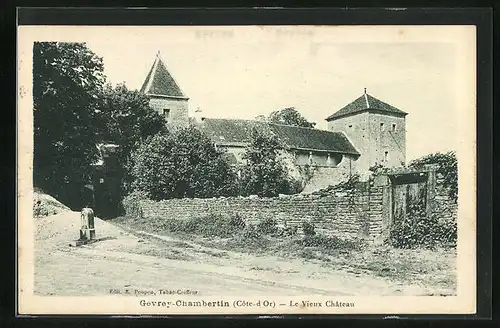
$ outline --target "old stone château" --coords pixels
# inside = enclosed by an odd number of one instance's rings
[[[213,141],[217,147],[226,149],[232,161],[241,162],[243,153],[250,140],[251,127],[258,126],[266,127],[284,143],[288,152],[298,165],[314,165],[317,169],[315,174],[316,186],[322,187],[340,180],[355,173],[363,175],[373,166],[378,165],[393,167],[404,165],[406,158],[406,132],[405,121],[406,113],[368,94],[365,89],[364,93],[355,100],[326,118],[327,126],[326,130],[275,124],[261,121],[218,118],[203,118],[194,121]],[[188,101],[189,99],[169,71],[158,53],[141,89],[150,99],[151,107],[164,117],[169,128],[184,127],[190,123]]]
[[[283,158],[294,163],[291,167],[310,165],[314,167],[313,173],[300,194],[271,197],[235,197],[171,199],[160,201],[130,199],[125,209],[131,217],[140,213],[141,218],[174,217],[184,221],[210,213],[221,215],[238,212],[248,223],[257,224],[265,217],[274,218],[281,226],[299,228],[304,220],[311,221],[320,233],[347,239],[359,237],[376,242],[386,241],[389,237],[393,224],[415,209],[429,216],[436,215],[442,220],[452,220],[456,215],[456,203],[449,201],[447,189],[437,185],[436,165],[427,165],[418,169],[405,167],[406,155],[406,119],[407,113],[369,94],[366,89],[354,101],[335,111],[327,117],[324,129],[308,128],[271,123],[267,121],[220,118],[203,118],[195,120],[188,115],[188,100],[162,62],[161,58],[157,56],[144,84],[143,91],[150,96],[152,107],[165,117],[169,127],[174,128],[187,125],[193,122],[211,139],[216,147],[225,149],[235,167],[244,161],[243,154],[251,139],[251,132],[254,127],[260,127],[277,136],[283,144]],[[357,173],[361,181],[351,184],[338,184]],[[379,165],[390,168],[370,175],[371,167]]]

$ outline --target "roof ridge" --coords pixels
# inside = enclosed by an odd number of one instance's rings
[[[148,93],[148,92],[151,88],[152,82],[153,84],[154,77],[156,73],[158,64],[160,59],[159,58],[158,54],[157,54],[149,75],[149,79],[144,90],[144,93]]]
[[[294,125],[290,125],[274,123],[267,123],[270,124],[278,126],[283,126],[297,128],[307,130],[323,132],[334,134],[339,134],[339,132],[337,131],[332,131],[324,129],[320,129],[307,127],[298,126]]]
[[[320,129],[308,127],[299,126],[293,125],[276,123],[272,122],[268,122],[250,119],[242,119],[236,118],[238,119],[226,118],[205,118],[203,119],[216,120],[235,121],[256,122],[254,123],[273,125],[277,126],[281,126],[297,128],[301,129],[308,130],[323,132],[334,134],[340,134],[340,132],[336,131],[332,131],[325,129]]]
[[[271,122],[267,122],[267,123],[280,126],[290,126],[304,129],[317,130],[321,130],[319,129],[318,129],[310,127],[306,127],[294,125],[286,124]]]

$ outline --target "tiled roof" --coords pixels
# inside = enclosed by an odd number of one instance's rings
[[[167,69],[165,65],[158,54],[143,84],[140,91],[149,95],[157,95],[169,97],[187,98],[181,89]]]
[[[338,118],[355,114],[361,112],[369,110],[373,110],[385,112],[403,116],[408,114],[402,111],[397,108],[382,101],[366,93],[361,96],[349,104],[328,117],[326,120],[329,121]]]
[[[253,127],[262,127],[270,129],[289,149],[299,149],[315,151],[335,152],[348,154],[359,155],[359,153],[349,141],[343,133],[326,131],[317,129],[277,124],[252,120],[228,119],[220,119],[204,118],[200,124],[201,129],[216,143],[223,145],[229,145],[244,146],[248,145],[251,139],[251,132]]]

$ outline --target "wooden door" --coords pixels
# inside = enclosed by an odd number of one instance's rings
[[[392,225],[396,224],[408,215],[412,215],[412,219],[418,220],[421,214],[425,215],[427,210],[427,194],[428,190],[427,175],[422,175],[408,175],[391,177],[392,189]]]

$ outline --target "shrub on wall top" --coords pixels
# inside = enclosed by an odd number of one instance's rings
[[[437,173],[443,176],[443,185],[448,189],[449,193],[449,197],[456,202],[458,194],[458,164],[455,152],[451,151],[446,153],[439,153],[430,154],[420,158],[414,160],[410,162],[409,167],[420,168],[427,164],[437,164],[438,166]]]

